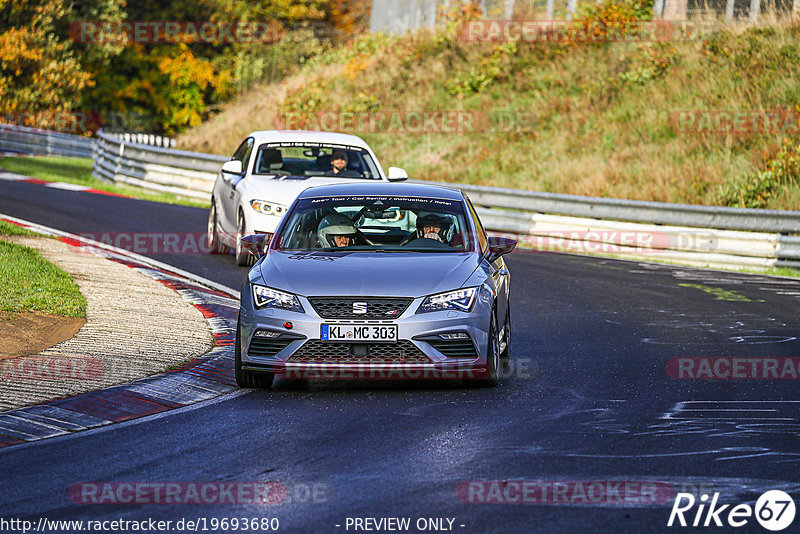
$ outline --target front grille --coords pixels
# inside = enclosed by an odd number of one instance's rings
[[[248,353],[250,356],[265,357],[273,357],[291,343],[295,339],[270,339],[255,337],[251,341]]]
[[[288,359],[286,363],[306,363],[321,364],[326,363],[349,364],[428,364],[432,361],[415,345],[411,342],[406,340],[393,343],[359,344],[329,342],[318,340],[309,340]]]
[[[473,343],[469,340],[460,340],[456,341],[444,340],[431,340],[433,341],[428,341],[435,349],[447,357],[451,358],[474,359],[478,357]]]
[[[369,298],[347,297],[311,297],[309,300],[317,313],[322,317],[328,319],[391,319],[398,318],[406,310],[414,299],[408,298]],[[366,303],[366,313],[354,313],[354,303]]]

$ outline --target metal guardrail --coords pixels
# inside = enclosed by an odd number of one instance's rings
[[[92,158],[94,142],[91,138],[25,127],[9,125],[0,123],[0,150],[9,152],[28,153],[43,155],[51,155]]]
[[[157,147],[170,148],[174,148],[177,142],[176,139],[164,136],[152,134],[135,132],[121,132],[117,133],[111,132],[107,132],[127,143],[133,143],[144,144]]]
[[[646,222],[654,224],[673,225],[761,232],[800,233],[800,212],[692,205],[580,196],[499,188],[464,184],[457,186],[467,193],[475,204],[505,209],[634,222]]]
[[[800,236],[791,236],[778,233],[732,231],[722,229],[659,225],[531,213],[514,212],[489,208],[476,207],[483,223],[490,231],[518,239],[522,248],[577,253],[616,255],[622,257],[669,261],[688,264],[759,269],[778,267],[800,268]]]
[[[210,200],[210,194],[221,164],[230,158],[220,156],[156,147],[143,144],[125,142],[117,135],[110,135],[100,131],[95,149],[93,171],[94,175],[103,180],[124,183],[156,191],[171,193],[200,200]]]
[[[508,189],[464,184],[421,182],[458,187],[466,192],[477,207],[487,229],[516,237],[525,246],[574,252],[607,253],[688,263],[759,268],[774,266],[800,267],[800,212],[700,206],[579,196]],[[105,181],[119,182],[207,201],[220,166],[227,157],[157,147],[127,142],[116,136],[100,131],[94,146],[94,175]],[[0,128],[0,150],[17,147],[26,152],[70,155],[76,151],[74,143],[86,143],[87,139],[65,139],[63,134],[15,129]]]

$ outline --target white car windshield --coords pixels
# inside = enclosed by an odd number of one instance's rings
[[[381,196],[339,196],[301,199],[287,216],[287,223],[276,237],[276,248],[280,250],[301,251],[343,251],[418,252],[471,252],[474,247],[466,221],[463,203],[459,200],[432,198]]]
[[[259,145],[252,174],[259,175],[307,177],[322,176],[333,176],[362,179],[381,179],[377,166],[368,151],[364,148],[334,144],[281,142],[279,143],[267,143]],[[342,161],[336,163],[337,159]]]

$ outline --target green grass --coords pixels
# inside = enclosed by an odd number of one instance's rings
[[[23,312],[35,311],[72,317],[86,317],[86,300],[70,275],[45,259],[36,250],[20,245],[0,240],[0,315],[7,317]]]
[[[786,267],[779,267],[777,268],[772,268],[764,274],[769,274],[774,276],[791,277],[796,278],[800,278],[800,270],[795,269]]]
[[[0,168],[7,171],[47,181],[56,181],[82,185],[104,191],[150,201],[199,207],[207,207],[207,203],[181,197],[172,194],[151,192],[144,189],[125,185],[108,184],[99,180],[92,175],[92,160],[87,158],[45,157],[0,157]]]
[[[0,236],[5,235],[38,236],[38,234],[27,229],[11,223],[1,220],[0,221]]]

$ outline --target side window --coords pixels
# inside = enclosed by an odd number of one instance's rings
[[[481,252],[485,252],[487,248],[488,244],[488,239],[484,229],[480,221],[472,203],[470,199],[465,195],[469,208],[471,217],[472,217],[478,236],[479,243]]]
[[[242,162],[242,167],[246,173],[249,161],[254,145],[254,140],[252,137],[246,139],[239,147],[236,151],[231,159],[233,160],[237,160]]]

